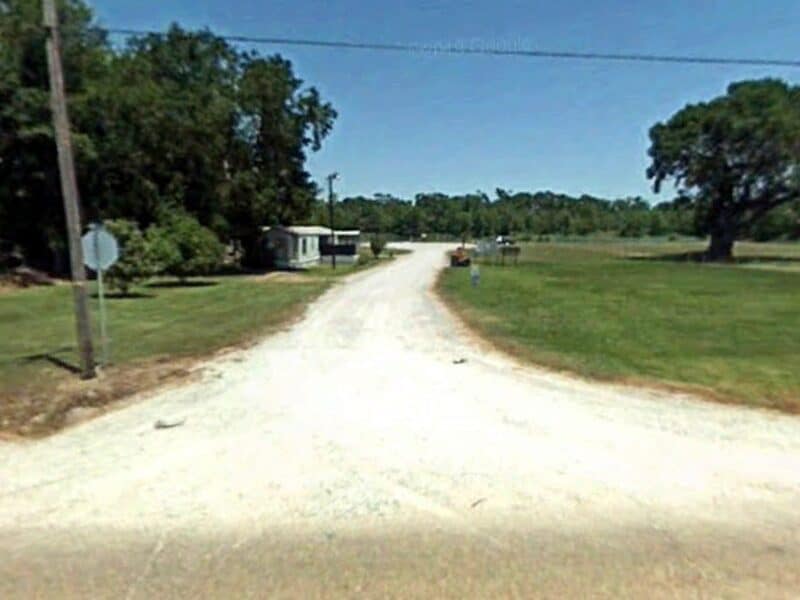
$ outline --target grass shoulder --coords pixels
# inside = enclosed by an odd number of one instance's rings
[[[448,269],[437,283],[440,295],[468,325],[499,347],[516,356],[555,369],[603,380],[651,384],[683,389],[720,400],[800,413],[800,337],[786,334],[800,328],[800,274],[793,268],[800,263],[800,246],[782,244],[742,245],[738,263],[730,266],[705,265],[679,259],[687,251],[686,244],[653,242],[633,244],[549,243],[525,245],[518,266],[481,265],[481,284],[473,289],[465,269]]]

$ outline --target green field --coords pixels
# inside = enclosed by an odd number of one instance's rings
[[[800,244],[738,244],[736,265],[707,265],[685,260],[686,254],[703,249],[702,243],[610,242],[526,244],[518,266],[481,265],[481,286],[471,289],[467,269],[449,269],[438,282],[441,294],[471,326],[508,352],[543,365],[600,379],[661,384],[686,388],[721,399],[800,412],[800,265]]]
[[[203,281],[186,287],[142,287],[132,298],[112,298],[107,301],[108,322],[113,365],[119,366],[138,361],[202,355],[269,331],[290,319],[325,288],[325,280],[310,280],[306,283],[261,282],[239,277],[229,277]],[[49,388],[66,377],[75,378],[68,369],[78,363],[70,286],[58,285],[53,287],[11,292],[0,295],[0,400],[9,395],[26,394]],[[95,321],[93,331],[99,356],[98,326]],[[93,315],[97,316],[97,300],[92,299]]]

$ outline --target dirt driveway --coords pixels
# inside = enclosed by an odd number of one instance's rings
[[[797,597],[800,582],[800,419],[652,393],[586,383],[522,367],[471,342],[429,291],[443,257],[444,246],[424,245],[384,268],[364,272],[333,289],[312,306],[305,321],[249,350],[209,364],[201,381],[160,394],[43,441],[0,445],[0,597],[184,598],[207,597],[621,597]],[[157,419],[186,421],[174,429],[153,429]]]

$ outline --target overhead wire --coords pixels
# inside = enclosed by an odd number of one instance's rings
[[[495,48],[487,47],[467,47],[457,44],[414,44],[363,42],[284,37],[270,37],[239,35],[216,35],[222,39],[233,42],[258,45],[289,46],[411,53],[419,54],[472,55],[575,60],[715,65],[725,65],[800,68],[800,60],[763,58],[694,56],[686,55],[669,55],[638,53],[618,53],[563,51],[542,49]],[[111,35],[132,36],[164,36],[168,33],[152,30],[95,27],[95,30]]]

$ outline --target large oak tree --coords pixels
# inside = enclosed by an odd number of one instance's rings
[[[650,131],[651,145],[649,152],[652,162],[647,172],[657,193],[666,180],[673,179],[680,193],[694,204],[697,216],[698,233],[710,235],[710,243],[706,255],[709,260],[726,260],[731,258],[735,240],[747,233],[774,208],[800,198],[800,88],[778,80],[768,79],[730,84],[726,94],[711,101],[686,106],[666,122],[655,125]]]

